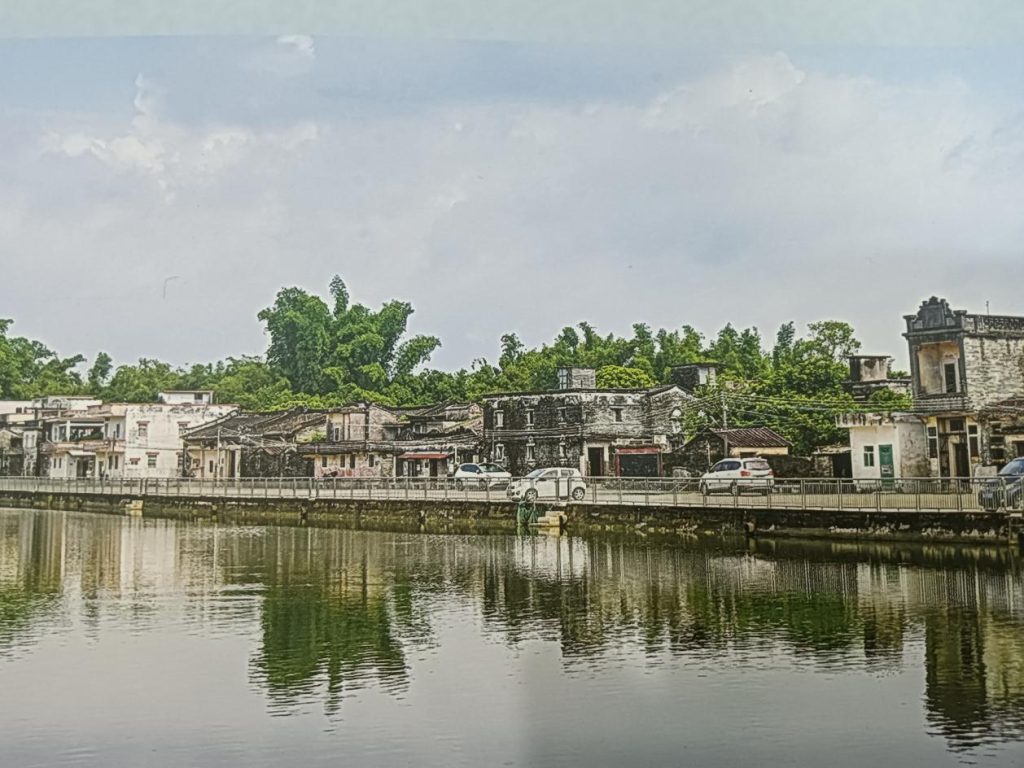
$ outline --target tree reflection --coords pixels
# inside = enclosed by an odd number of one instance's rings
[[[566,667],[600,671],[625,656],[660,661],[692,658],[735,667],[780,655],[844,671],[887,672],[921,657],[925,674],[923,705],[928,727],[957,750],[1024,736],[1024,589],[1019,558],[1008,549],[832,543],[694,541],[682,546],[613,538],[435,536],[294,527],[242,528],[52,513],[0,511],[0,651],[29,646],[41,632],[67,622],[69,594],[76,595],[79,615],[98,627],[112,599],[126,600],[132,611],[157,611],[165,602],[151,600],[156,583],[164,594],[187,595],[185,614],[195,623],[223,622],[257,632],[258,646],[250,661],[251,680],[280,711],[315,700],[335,712],[350,693],[372,684],[400,695],[410,685],[417,655],[436,642],[450,612],[472,616],[488,635],[514,647],[535,638],[559,644]]]

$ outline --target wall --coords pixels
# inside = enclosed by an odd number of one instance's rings
[[[1002,513],[958,512],[885,512],[869,511],[814,512],[757,508],[693,509],[607,505],[598,507],[572,503],[563,509],[570,530],[582,532],[665,532],[689,536],[706,531],[721,533],[744,532],[756,537],[796,537],[838,539],[961,541],[976,545],[984,543],[1005,545],[1008,540],[1007,517]],[[127,501],[142,498],[142,516],[202,518],[259,524],[288,522],[344,525],[357,528],[448,532],[461,531],[516,530],[516,505],[509,503],[418,501],[321,500],[305,498],[271,500],[176,498],[153,493],[120,496],[73,493],[45,494],[0,491],[0,506],[125,514]]]
[[[923,395],[938,395],[946,393],[946,388],[944,374],[944,364],[951,362],[956,362],[958,366],[958,392],[963,388],[959,380],[963,375],[963,368],[960,362],[960,345],[954,341],[937,342],[922,344],[915,349],[917,364],[917,371],[919,379],[916,394]]]
[[[997,338],[974,336],[964,337],[963,344],[967,384],[966,391],[972,409],[978,409],[1014,397],[1024,396],[1024,333],[1018,338]]]

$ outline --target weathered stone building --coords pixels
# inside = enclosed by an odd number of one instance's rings
[[[571,386],[581,381],[581,376],[560,373],[559,383],[571,385],[564,389],[518,393],[497,393],[484,397],[484,455],[492,461],[504,465],[515,475],[524,475],[536,467],[557,466],[576,468],[588,476],[618,475],[656,476],[662,474],[662,456],[669,448],[670,438],[681,431],[684,407],[694,399],[675,385],[646,389],[616,390]]]
[[[188,430],[183,437],[187,454],[186,475],[204,479],[229,479],[237,477],[304,477],[313,475],[313,463],[303,456],[304,444],[325,438],[326,434],[327,413],[297,408],[283,411],[263,412],[235,412],[200,427]]]
[[[1003,419],[993,418],[1000,404],[1024,397],[1024,317],[970,313],[964,310],[952,310],[944,299],[933,297],[923,303],[916,314],[905,316],[913,389],[914,411],[923,418],[926,430],[931,474],[943,477],[971,477],[978,465],[997,464],[1006,460],[1005,436],[1001,447],[992,426],[993,421],[1002,428]],[[992,454],[992,436],[997,438],[997,448],[1002,447],[1002,458]],[[1013,409],[1002,408],[1003,413],[1013,415]]]
[[[363,403],[332,410],[328,413],[325,439],[304,446],[304,453],[313,463],[316,476],[343,477],[445,477],[456,463],[475,460],[478,456],[482,429],[482,412],[478,405],[467,403],[450,403],[414,408],[390,408],[371,403]]]
[[[397,424],[385,427],[385,436],[391,440],[394,459],[393,474],[398,477],[437,477],[445,475],[461,463],[479,461],[483,429],[483,410],[479,405],[465,402],[450,402],[432,406],[397,411],[402,420]]]

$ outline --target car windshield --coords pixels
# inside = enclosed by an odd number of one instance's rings
[[[999,473],[1000,476],[1015,476],[1024,475],[1024,457],[1017,458],[1010,462],[1001,469]]]
[[[760,459],[750,460],[744,462],[746,468],[750,470],[761,471],[770,469],[770,466],[766,460]]]
[[[536,469],[531,472],[524,477],[527,479],[531,479],[539,477],[547,470],[540,468],[542,469]]]
[[[506,471],[498,465],[494,464],[483,464],[479,466],[483,472],[492,473],[500,473]]]

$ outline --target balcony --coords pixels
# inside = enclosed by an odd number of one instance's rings
[[[951,413],[964,413],[969,411],[969,402],[967,396],[962,393],[944,393],[932,395],[916,395],[913,400],[913,411],[920,413],[932,414]]]

